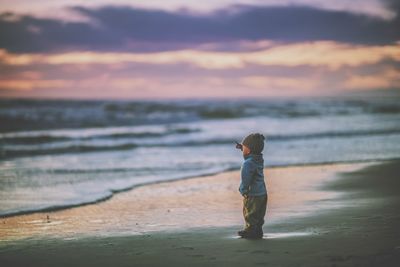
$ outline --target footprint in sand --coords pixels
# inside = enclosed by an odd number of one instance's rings
[[[253,251],[250,253],[257,254],[267,254],[271,253],[267,250],[255,250],[257,251]]]
[[[177,249],[190,250],[194,250],[194,248],[192,247],[180,247]]]
[[[188,256],[195,257],[204,257],[205,255],[200,254],[196,254],[194,255],[190,255]]]

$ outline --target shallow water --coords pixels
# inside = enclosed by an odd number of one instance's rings
[[[162,231],[176,231],[224,227],[234,227],[238,230],[243,227],[242,198],[237,190],[239,185],[240,175],[238,171],[233,171],[210,176],[164,183],[148,185],[115,195],[111,200],[96,204],[53,212],[36,213],[0,219],[0,240],[8,241],[26,238],[59,238],[66,239],[93,236],[122,236],[139,235]],[[338,178],[337,172],[348,172],[357,170],[369,165],[365,162],[356,164],[345,164],[276,168],[269,168],[266,172],[269,178],[267,184],[269,190],[264,229],[269,237],[270,232],[274,225],[309,216],[318,212],[346,207],[350,203],[342,199],[343,192],[323,190],[321,186]],[[284,234],[279,235],[272,233],[271,238],[284,238]],[[352,205],[364,205],[351,201]],[[310,233],[315,234],[314,229]]]
[[[297,237],[308,236],[314,234],[311,232],[278,232],[280,233],[274,232],[270,232],[272,233],[264,233],[262,239],[271,239],[286,238]],[[241,237],[239,236],[230,236],[230,238],[237,239],[241,239]]]
[[[187,101],[88,101],[0,100],[0,154],[0,215],[12,214],[45,209],[54,209],[94,202],[111,197],[116,192],[125,190],[144,183],[215,173],[240,167],[242,160],[241,152],[234,148],[234,141],[239,141],[250,132],[262,132],[267,138],[266,147],[264,152],[265,166],[281,166],[327,162],[348,162],[400,158],[400,103],[399,99],[355,98],[341,99],[232,100],[221,101],[205,100]]]

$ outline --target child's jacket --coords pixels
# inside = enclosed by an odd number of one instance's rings
[[[263,172],[264,166],[263,154],[251,154],[243,158],[246,160],[242,163],[241,172],[241,183],[239,188],[239,192],[243,195],[254,196],[261,196],[267,194],[266,186],[264,180],[264,176]]]

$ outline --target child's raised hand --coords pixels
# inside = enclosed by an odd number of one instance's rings
[[[243,148],[242,144],[241,144],[237,142],[235,142],[236,144],[236,149],[238,149],[242,150]]]

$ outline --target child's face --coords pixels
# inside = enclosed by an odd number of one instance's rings
[[[242,145],[242,148],[243,156],[246,156],[250,154],[251,153],[250,148],[245,145]]]

